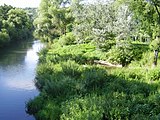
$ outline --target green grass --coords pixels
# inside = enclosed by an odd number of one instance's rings
[[[43,50],[40,54],[40,62],[37,68],[37,73],[35,82],[37,87],[40,91],[40,95],[34,99],[29,101],[26,106],[28,114],[34,115],[37,120],[101,120],[104,116],[110,120],[158,120],[160,117],[160,73],[159,69],[152,69],[143,65],[143,67],[137,66],[132,62],[129,67],[125,68],[106,68],[99,65],[93,64],[93,60],[97,59],[107,59],[105,53],[97,49],[94,45],[90,44],[80,44],[64,46],[58,46],[56,42],[49,48]],[[143,61],[144,57],[138,61]]]

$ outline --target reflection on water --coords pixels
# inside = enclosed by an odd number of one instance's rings
[[[34,85],[35,71],[35,70],[38,60],[37,52],[44,46],[38,41],[33,41],[35,42],[26,42],[20,43],[14,46],[9,49],[4,50],[0,52],[0,120],[34,120],[33,117],[29,116],[25,113],[25,102],[37,95],[38,93]]]

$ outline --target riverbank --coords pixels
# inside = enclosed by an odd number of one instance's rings
[[[42,50],[39,55],[40,59],[40,62],[37,68],[36,81],[35,80],[36,86],[40,91],[40,95],[35,98],[27,103],[27,112],[30,114],[35,116],[36,120],[69,120],[73,119],[86,120],[90,119],[93,120],[97,120],[112,119],[110,120],[121,119],[126,120],[128,119],[135,120],[158,119],[160,110],[159,97],[159,89],[160,91],[159,77],[155,78],[160,73],[158,69],[152,69],[146,70],[146,68],[138,67],[119,68],[105,67],[98,65],[93,62],[96,60],[106,60],[106,52],[96,49],[96,46],[90,43],[86,44],[82,44],[62,45],[57,41],[56,41],[51,45],[49,47]]]

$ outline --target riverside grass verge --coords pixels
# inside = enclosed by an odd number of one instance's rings
[[[58,47],[56,43],[51,46],[41,51],[40,55],[40,62],[37,68],[37,73],[35,83],[40,92],[39,96],[29,101],[26,106],[27,110],[27,113],[35,116],[36,120],[102,120],[106,119],[111,120],[156,120],[160,118],[160,86],[159,81],[160,77],[160,73],[158,69],[148,69],[139,67],[117,68],[108,68],[98,65],[94,64],[94,60],[106,60],[106,53],[99,50],[92,44],[68,45]]]

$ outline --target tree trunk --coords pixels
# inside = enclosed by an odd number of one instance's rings
[[[154,53],[154,60],[153,65],[156,66],[157,66],[158,54],[158,50],[155,50]]]

